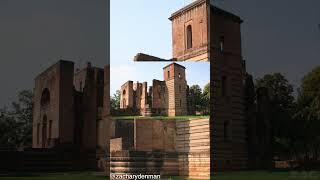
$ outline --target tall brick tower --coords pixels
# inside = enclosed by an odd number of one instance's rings
[[[248,166],[248,155],[247,128],[245,116],[244,97],[244,83],[246,71],[245,67],[245,63],[242,57],[241,38],[241,26],[242,20],[238,16],[214,6],[210,0],[197,0],[192,3],[173,13],[169,19],[172,21],[172,33],[173,59],[180,61],[210,61],[211,89],[211,99],[210,138],[210,158],[211,173],[214,170],[246,169]]]
[[[173,63],[163,68],[164,76],[164,80],[166,84],[168,97],[168,115],[171,116],[187,115],[187,96],[186,98],[187,83],[185,75],[185,67],[175,63]]]

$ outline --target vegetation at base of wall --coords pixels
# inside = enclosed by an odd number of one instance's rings
[[[190,93],[191,91],[194,97],[195,108],[196,112],[200,112],[202,114],[206,115],[210,114],[210,83],[207,83],[203,89],[201,89],[199,85],[192,85],[190,88]]]
[[[165,116],[154,116],[150,117],[136,116],[112,116],[111,119],[118,120],[132,120],[138,118],[138,119],[142,119],[159,120],[193,120],[204,119],[208,119],[211,117],[209,116],[200,116],[193,115],[195,116],[177,116],[173,117]]]
[[[24,90],[18,93],[18,102],[12,102],[11,107],[4,107],[0,109],[0,148],[8,148],[16,149],[26,147],[31,147],[32,143],[32,131],[33,109],[33,91]]]
[[[292,159],[300,162],[300,167],[307,168],[315,168],[314,162],[320,160],[320,82],[320,67],[317,67],[306,75],[303,77],[296,99],[293,95],[293,90],[292,86],[284,76],[279,73],[265,75],[264,77],[256,81],[256,87],[264,87],[269,90],[270,98],[270,108],[269,119],[271,120],[272,148],[274,157],[282,159]]]
[[[121,94],[120,90],[117,90],[115,94],[114,95],[110,97],[110,113],[116,115],[120,108],[120,98]]]

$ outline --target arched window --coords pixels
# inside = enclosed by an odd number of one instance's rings
[[[42,93],[41,99],[41,103],[40,103],[42,107],[45,106],[49,105],[50,103],[50,93],[48,89],[46,88],[45,88]]]
[[[188,25],[186,30],[187,38],[187,49],[191,49],[192,47],[192,26],[190,25]]]
[[[169,80],[170,77],[170,71],[167,71],[167,76]]]
[[[126,90],[123,90],[123,93],[121,94],[125,95],[126,94]]]

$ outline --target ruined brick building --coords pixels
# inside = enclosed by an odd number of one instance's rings
[[[213,1],[207,0],[197,0],[192,3],[184,7],[176,12],[169,18],[172,22],[172,32],[173,60],[182,61],[205,61],[210,63],[210,80],[211,84],[210,93],[211,102],[210,111],[210,159],[211,173],[214,170],[235,170],[253,168],[258,168],[270,163],[270,138],[269,123],[268,119],[247,119],[256,115],[252,112],[248,112],[246,88],[248,90],[248,85],[252,84],[252,80],[246,71],[246,63],[242,56],[241,37],[241,25],[243,21],[240,17],[217,7],[213,5]],[[258,101],[258,106],[264,103],[262,101]],[[258,134],[260,134],[259,140],[256,139]],[[259,156],[267,157],[262,160]]]
[[[137,109],[141,115],[150,115],[150,113],[157,115],[179,116],[184,115],[191,115],[195,114],[195,108],[193,92],[189,88],[187,84],[186,78],[185,67],[176,63],[173,63],[168,65],[163,68],[163,74],[164,80],[162,81],[153,79],[152,86],[148,87],[147,82],[139,83],[133,83],[133,81],[129,81],[121,86],[120,109],[124,109],[130,108]]]
[[[93,68],[89,62],[86,67],[80,70],[74,70],[74,62],[61,60],[44,71],[35,78],[34,99],[33,126],[33,148],[41,148],[46,149],[64,147],[73,147],[93,152],[100,152],[105,153],[109,148],[108,133],[109,99],[109,65],[103,69],[94,67]]]
[[[241,25],[243,21],[240,17],[236,15],[214,6],[213,1],[207,0],[195,0],[195,1],[173,13],[170,18],[172,25],[172,38],[173,56],[171,61],[209,62],[210,66],[210,96],[211,100],[210,107],[210,173],[214,170],[234,170],[260,167],[264,162],[252,163],[252,159],[259,160],[259,155],[258,151],[269,151],[270,148],[268,128],[268,121],[254,122],[260,120],[247,120],[254,115],[248,115],[245,90],[250,83],[246,69],[246,63],[242,56],[241,37]],[[140,53],[135,57],[135,61],[153,61],[152,56]],[[257,131],[257,124],[265,128],[259,129],[260,133],[265,134],[265,140],[256,141]],[[155,58],[154,60],[158,61],[162,58]],[[263,144],[259,142],[267,142]]]

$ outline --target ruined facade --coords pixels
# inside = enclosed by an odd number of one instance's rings
[[[211,142],[210,148],[211,161],[210,165],[212,170],[229,170],[244,169],[248,168],[248,148],[247,123],[245,115],[245,100],[244,93],[246,73],[245,62],[242,57],[241,42],[241,34],[240,27],[242,20],[237,16],[214,6],[209,0],[197,0],[174,13],[169,19],[172,21],[173,55],[173,59],[180,61],[210,61],[210,67],[211,101],[210,112],[211,116],[210,121],[210,134]]]
[[[110,172],[114,173],[139,174],[160,174],[162,179],[166,179],[173,176],[177,176],[185,178],[198,179],[210,179],[210,157],[209,152],[210,148],[209,127],[209,118],[201,118],[192,120],[186,119],[175,120],[169,119],[164,120],[155,118],[151,119],[141,119],[137,118],[130,120],[111,120],[111,124],[110,129],[111,133],[110,146]]]
[[[107,134],[109,111],[109,65],[104,69],[93,67],[88,63],[86,67],[81,70],[74,70],[74,62],[61,60],[50,67],[36,77],[35,82],[34,94],[33,139],[33,148],[42,148],[75,147],[87,150],[105,151],[109,148],[108,133]]]
[[[258,114],[267,114],[267,108],[263,108],[261,113],[260,104],[248,106],[249,102],[247,89],[252,85],[252,83],[246,71],[246,64],[242,57],[241,36],[241,29],[242,19],[236,15],[221,9],[213,5],[213,1],[207,0],[197,0],[174,13],[169,18],[172,22],[172,32],[173,60],[182,61],[194,61],[192,62],[205,61],[210,62],[210,101],[210,140],[211,172],[218,170],[234,170],[263,167],[270,166],[271,162],[270,147],[270,134],[269,119],[264,115],[261,119]],[[262,160],[258,160],[262,154],[267,158]],[[259,132],[264,132],[264,136],[259,136]],[[258,99],[264,95],[258,95]]]
[[[159,115],[178,116],[184,115],[195,114],[194,103],[192,93],[189,89],[187,84],[185,71],[185,67],[180,65],[176,63],[173,63],[163,68],[163,74],[164,80],[162,81],[154,79],[152,86],[148,88],[147,82],[141,83],[133,83],[133,81],[129,81],[121,86],[120,109],[124,109],[130,108],[137,109],[141,115],[145,115],[149,113],[149,110],[153,114]]]

